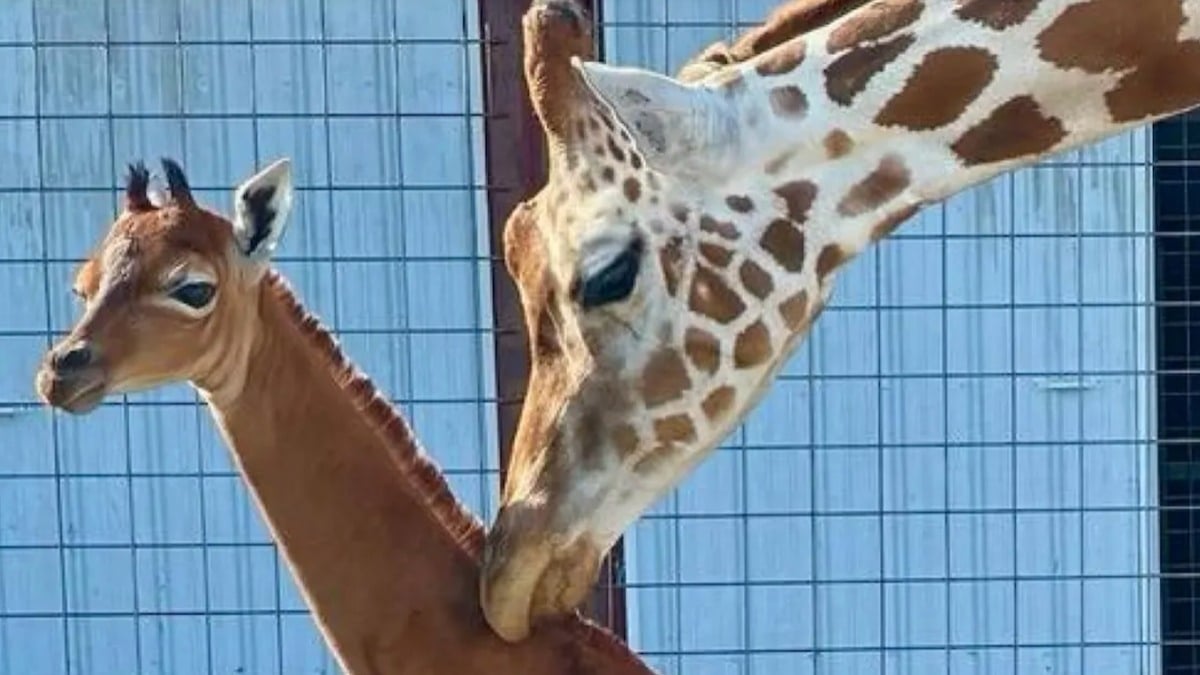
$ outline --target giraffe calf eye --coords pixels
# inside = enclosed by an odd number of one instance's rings
[[[577,279],[572,290],[572,296],[585,310],[623,300],[631,294],[636,284],[644,244],[640,238],[635,238],[630,245],[612,260],[608,265],[589,276]]]
[[[215,294],[215,287],[211,282],[193,281],[181,285],[170,291],[169,297],[194,309],[201,309],[210,302]]]

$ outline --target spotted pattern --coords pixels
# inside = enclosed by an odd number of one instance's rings
[[[799,272],[803,266],[805,247],[805,238],[803,233],[793,221],[781,218],[772,221],[765,230],[760,240],[760,245],[775,261],[778,265],[789,272]]]
[[[640,384],[641,397],[648,408],[654,408],[680,398],[691,384],[686,367],[682,358],[675,350],[660,347],[650,358],[642,373]]]
[[[627,200],[632,203],[636,203],[639,201],[642,191],[641,183],[635,177],[628,177],[623,183],[623,191]]]
[[[757,367],[768,361],[772,354],[771,336],[768,328],[762,320],[758,320],[739,333],[735,341],[734,350],[734,366],[743,369]]]
[[[770,275],[757,263],[750,259],[743,261],[739,269],[739,277],[742,284],[745,289],[760,300],[768,297],[775,287]]]
[[[689,310],[704,315],[720,323],[728,324],[741,315],[745,308],[745,304],[737,293],[729,287],[722,276],[703,265],[698,265],[692,282],[689,300]]]
[[[824,138],[823,143],[827,156],[831,159],[835,159],[840,158],[850,153],[854,146],[853,141],[845,131],[840,129],[834,129]]]
[[[894,154],[889,154],[881,159],[877,167],[861,181],[853,186],[848,193],[838,204],[838,214],[849,217],[855,217],[876,209],[899,195],[911,182],[910,172],[900,157]]]
[[[922,0],[876,0],[837,25],[831,33],[827,42],[828,52],[834,54],[885,37],[915,22],[922,14],[924,7]]]
[[[801,290],[784,301],[779,307],[779,312],[781,317],[790,330],[796,331],[801,327],[807,314],[808,308],[808,295],[805,290]]]
[[[779,117],[799,117],[804,116],[808,109],[809,104],[806,96],[800,88],[794,85],[783,85],[772,89],[769,94],[769,101],[773,112]]]
[[[802,38],[794,38],[772,48],[757,59],[755,70],[759,75],[768,76],[777,76],[791,72],[803,62],[806,52],[806,44]]]
[[[653,424],[655,436],[660,443],[668,445],[693,442],[696,438],[696,429],[689,414],[681,413],[655,420]]]
[[[875,122],[883,126],[899,126],[913,131],[928,130],[944,126],[959,118],[969,105],[979,97],[993,78],[999,64],[997,58],[988,50],[977,47],[948,47],[933,51],[924,57],[902,89],[887,102],[875,117]]]
[[[972,21],[996,30],[1004,30],[1018,25],[1025,21],[1036,8],[1040,0],[958,0],[958,6],[955,11],[956,15],[963,20]]]
[[[717,338],[707,331],[699,328],[691,327],[685,333],[685,352],[690,362],[701,372],[711,374],[716,372],[720,363],[720,344]]]
[[[831,100],[843,106],[849,106],[858,94],[864,90],[871,79],[897,58],[915,42],[915,37],[909,33],[889,40],[856,47],[828,65],[824,72],[826,80],[826,92]]]
[[[706,417],[713,422],[719,422],[726,418],[732,410],[736,397],[736,390],[729,386],[722,386],[710,392],[701,403],[701,407]]]
[[[1061,121],[1054,117],[1047,116],[1031,96],[1018,96],[997,107],[990,115],[968,130],[950,147],[968,165],[1005,161],[1048,151],[1066,136],[1066,131]]]

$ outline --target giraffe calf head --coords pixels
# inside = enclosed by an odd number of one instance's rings
[[[148,195],[150,174],[140,163],[130,169],[123,208],[94,251],[78,268],[73,287],[83,309],[68,334],[46,352],[36,377],[36,389],[43,402],[77,415],[91,411],[110,393],[136,391],[175,381],[190,381],[211,392],[241,385],[226,376],[245,369],[233,360],[249,357],[248,314],[257,308],[257,291],[290,211],[292,193],[289,162],[282,159],[259,172],[233,191],[236,215],[232,222],[200,206],[193,198],[182,168],[170,159],[163,162],[170,193],[162,203],[153,203]]]

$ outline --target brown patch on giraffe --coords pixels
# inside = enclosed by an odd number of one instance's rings
[[[639,181],[633,177],[629,177],[623,183],[623,191],[627,200],[632,203],[636,203],[640,198],[642,189]]]
[[[584,177],[583,183],[581,187],[584,193],[593,193],[597,191],[598,187],[593,176],[590,174]]]
[[[734,350],[734,365],[738,368],[750,368],[758,366],[768,361],[772,353],[772,349],[770,331],[762,321],[758,320],[739,333],[735,341]]]
[[[828,244],[819,253],[816,265],[816,269],[818,280],[823,281],[833,271],[845,263],[849,256],[843,248],[837,244]]]
[[[639,170],[643,167],[644,163],[642,158],[640,154],[635,150],[630,150],[629,156],[631,165],[635,170]]]
[[[830,99],[844,106],[850,105],[855,97],[862,92],[873,77],[896,59],[916,41],[912,34],[905,34],[890,40],[857,47],[840,57],[825,68],[826,90]]]
[[[823,142],[827,155],[831,159],[836,159],[847,155],[854,148],[854,142],[844,130],[836,129],[827,134]]]
[[[639,436],[637,431],[631,424],[623,423],[614,428],[611,433],[611,441],[613,445],[617,449],[620,456],[626,457],[636,452],[639,446]]]
[[[808,101],[806,96],[800,88],[794,85],[783,85],[772,89],[769,94],[770,105],[774,113],[781,117],[797,117],[802,116],[808,111]]]
[[[739,268],[739,277],[746,290],[759,299],[766,299],[774,289],[772,278],[762,267],[752,260],[746,259]]]
[[[696,430],[690,416],[684,412],[659,419],[654,421],[653,425],[656,438],[661,444],[670,445],[680,443],[689,443],[696,440]]]
[[[685,223],[689,220],[690,212],[686,206],[676,203],[669,206],[672,217],[680,223]]]
[[[619,147],[614,138],[610,135],[607,139],[607,146],[609,154],[618,162],[621,163],[625,162],[626,158],[625,151],[620,147]]]
[[[715,234],[725,239],[732,241],[738,239],[738,231],[736,227],[732,222],[726,221],[719,221],[707,215],[702,215],[699,223],[701,230],[707,232]]]
[[[818,192],[817,186],[813,182],[805,180],[798,180],[787,183],[775,188],[774,193],[784,200],[788,217],[799,224],[805,222]]]
[[[643,400],[648,408],[656,407],[680,398],[691,384],[684,361],[677,351],[662,347],[651,355],[642,374],[639,388]]]
[[[799,152],[793,148],[783,152],[767,162],[764,166],[764,171],[769,175],[773,175],[779,173],[782,168]]]
[[[726,205],[732,210],[738,213],[750,213],[754,208],[753,202],[749,197],[741,195],[731,195],[726,197]]]
[[[806,290],[802,290],[791,296],[780,305],[778,309],[781,317],[790,330],[795,331],[801,328],[805,320],[808,310],[808,295]]]
[[[887,36],[915,22],[923,12],[924,6],[922,0],[880,0],[869,5],[839,24],[831,33],[827,42],[828,53],[834,54],[857,46],[865,42],[871,42]]]
[[[601,176],[602,180],[607,183],[612,183],[615,179],[615,174],[614,169],[610,166],[606,166],[602,169]]]
[[[873,227],[870,234],[870,241],[876,242],[891,234],[894,230],[920,210],[920,206],[916,205],[910,205],[904,207],[899,211],[885,218]]]
[[[706,417],[710,420],[716,422],[720,421],[728,415],[732,409],[735,401],[736,391],[732,386],[722,386],[710,392],[701,403],[701,407]]]
[[[1069,7],[1037,36],[1037,44],[1041,57],[1051,63],[1064,68],[1078,68],[1090,73],[1119,72],[1140,66],[1175,47],[1185,19],[1180,0],[1147,0],[1137,3],[1135,12],[1127,0],[1093,0]]]
[[[968,165],[1004,161],[1048,151],[1066,136],[1065,128],[1059,119],[1045,115],[1038,104],[1031,96],[1023,95],[1011,99],[998,107],[986,118],[967,131],[950,147]]]
[[[659,251],[659,261],[668,294],[674,297],[677,293],[683,265],[682,242],[676,236],[666,243]]]
[[[1171,54],[1150,62],[1124,77],[1117,88],[1106,94],[1106,101],[1115,122],[1128,122],[1183,110],[1194,105],[1200,97],[1200,69],[1195,66],[1200,63],[1200,41],[1190,41],[1179,45]]]
[[[858,216],[878,208],[900,194],[911,182],[911,174],[901,158],[893,153],[882,158],[879,164],[866,178],[854,185],[839,203],[837,208],[839,214],[849,217]]]
[[[786,42],[772,47],[758,58],[755,69],[758,74],[764,76],[773,76],[785,74],[792,71],[803,62],[806,51],[806,44],[802,38],[794,38]]]
[[[1179,0],[1147,0],[1138,4],[1137,11],[1130,11],[1128,3],[1105,0],[1094,0],[1067,9],[1038,36],[1038,47],[1043,58],[1064,68],[1078,68],[1090,73],[1119,72],[1124,73],[1116,87],[1106,93],[1105,100],[1115,122],[1128,122],[1182,110],[1192,106],[1200,94],[1200,42],[1193,40],[1180,42],[1178,38],[1187,18]]]
[[[723,277],[704,265],[697,265],[692,282],[689,299],[689,309],[704,315],[722,324],[728,324],[738,317],[745,309],[745,305],[740,297],[726,282]]]
[[[958,118],[972,102],[976,100],[992,80],[998,67],[998,61],[992,53],[979,47],[946,47],[927,54],[917,66],[903,88],[887,102],[875,117],[875,123],[885,126],[900,126],[910,130],[929,130],[949,124]]]
[[[685,351],[691,363],[700,371],[711,375],[717,371],[720,361],[720,344],[717,338],[705,330],[697,328],[688,328],[685,333],[684,344]]]
[[[1003,30],[1018,25],[1028,18],[1038,4],[1039,0],[957,0],[959,5],[954,12],[959,18],[968,21],[972,21],[996,30]]]
[[[803,233],[793,221],[786,219],[780,218],[772,221],[764,231],[760,239],[760,246],[784,269],[790,272],[797,272],[801,270],[804,261],[805,243],[805,238]]]
[[[723,247],[713,243],[707,242],[703,242],[699,244],[699,250],[702,256],[714,265],[723,268],[729,265],[733,257],[733,252]]]

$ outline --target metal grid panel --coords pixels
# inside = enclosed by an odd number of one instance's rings
[[[663,673],[853,673],[1001,675],[1159,673],[1154,397],[1155,391],[1149,132],[1140,130],[988,183],[927,210],[842,273],[833,302],[758,408],[724,445],[626,537],[628,638]],[[771,0],[669,3],[652,0],[610,0],[604,7],[607,60],[672,72],[702,47],[758,21],[777,3]]]
[[[277,259],[307,305],[335,329],[352,358],[398,401],[466,504],[488,519],[496,499],[496,452],[488,245],[481,154],[482,114],[476,8],[474,1],[313,0],[300,3],[262,3],[245,0],[54,0],[14,0],[0,4],[0,60],[18,76],[0,79],[0,143],[11,152],[0,168],[0,298],[0,653],[0,673],[171,673],[333,673],[335,668],[202,406],[184,385],[117,399],[83,419],[51,415],[34,402],[31,376],[41,351],[76,315],[69,292],[71,269],[112,219],[125,162],[168,155],[182,160],[200,200],[227,211],[233,185],[277,155],[293,156],[299,198]]]

